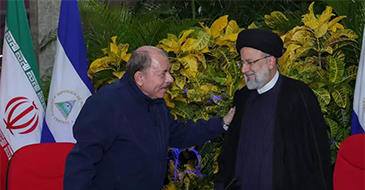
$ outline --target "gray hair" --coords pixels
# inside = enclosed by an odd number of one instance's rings
[[[145,73],[146,70],[151,67],[152,59],[151,60],[152,55],[156,52],[160,52],[162,54],[167,56],[167,54],[162,50],[158,48],[151,46],[142,46],[133,52],[129,60],[126,65],[126,71],[128,74],[132,79],[134,82],[134,76],[137,71],[139,71],[143,73]]]

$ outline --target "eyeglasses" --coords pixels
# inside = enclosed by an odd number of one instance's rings
[[[265,59],[271,56],[272,55],[267,55],[267,56],[251,61],[241,60],[237,61],[238,66],[248,65],[251,66],[255,63],[263,59]]]

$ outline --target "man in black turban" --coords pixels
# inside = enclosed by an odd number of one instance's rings
[[[259,29],[249,29],[241,31],[237,38],[236,47],[241,57],[242,72],[245,78],[246,86],[235,93],[233,105],[237,107],[236,112],[224,141],[221,154],[218,159],[219,169],[215,179],[215,190],[326,190],[332,189],[332,174],[330,160],[330,152],[325,122],[317,99],[312,90],[303,82],[280,75],[277,69],[277,59],[283,55],[283,42],[278,35],[267,30]]]

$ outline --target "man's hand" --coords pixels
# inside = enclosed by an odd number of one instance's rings
[[[231,122],[233,118],[235,113],[235,109],[237,108],[234,107],[230,109],[227,115],[223,117],[223,120],[224,124],[229,125],[230,125]]]

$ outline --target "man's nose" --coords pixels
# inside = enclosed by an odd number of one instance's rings
[[[247,64],[243,64],[242,67],[242,73],[246,73],[246,72],[250,71],[250,66]]]
[[[174,82],[174,79],[170,73],[167,73],[167,82],[171,83]]]

